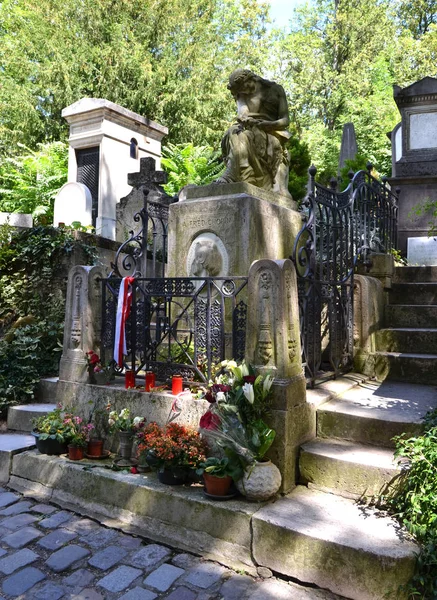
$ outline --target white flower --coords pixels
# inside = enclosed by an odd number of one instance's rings
[[[118,415],[116,411],[111,411],[109,414],[109,419],[113,421],[118,418]]]
[[[222,362],[221,360],[220,366],[222,367],[226,367],[228,365],[228,361],[227,360],[223,360]]]
[[[244,377],[249,375],[249,371],[247,366],[244,362],[241,364],[241,368],[242,376]]]
[[[135,425],[135,426],[143,422],[144,418],[138,416],[133,419],[133,425]]]
[[[109,418],[108,421],[109,426],[113,426],[115,424],[115,420],[111,418]]]
[[[230,360],[229,362],[228,360],[227,366],[229,369],[233,369],[237,368],[238,365],[237,365],[236,361],[232,360]]]
[[[263,391],[266,396],[272,385],[274,379],[271,375],[267,374],[265,378],[263,384]]]
[[[224,392],[220,391],[216,393],[216,401],[219,402],[225,402],[226,400],[226,394]]]
[[[245,383],[243,387],[243,391],[244,395],[250,404],[254,404],[254,392],[253,385],[249,383]]]
[[[119,418],[121,419],[125,419],[129,418],[130,414],[130,410],[128,408],[124,408],[120,413]]]

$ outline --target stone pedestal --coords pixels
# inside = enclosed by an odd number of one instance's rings
[[[197,276],[224,276],[228,274],[246,276],[253,261],[263,258],[282,259],[291,255],[295,238],[301,227],[301,216],[296,210],[296,203],[292,200],[245,183],[217,184],[188,188],[184,193],[185,199],[170,206],[169,229],[169,257],[167,276],[172,277]]]
[[[249,271],[248,292],[248,313],[246,335],[246,360],[253,365],[263,374],[270,373],[274,376],[272,409],[268,419],[269,425],[276,430],[276,438],[268,456],[278,467],[282,476],[282,492],[286,493],[296,485],[297,473],[297,461],[300,444],[315,437],[315,414],[306,400],[306,383],[302,367],[299,322],[299,315],[296,274],[292,262],[288,259],[275,261],[271,260],[260,260],[253,263]]]
[[[86,352],[92,350],[99,352],[101,333],[101,291],[102,287],[100,279],[107,277],[107,270],[103,267],[75,266],[70,270],[68,283],[63,347],[63,351],[60,363],[59,380],[75,382],[87,382],[88,378],[87,363],[85,357]]]
[[[384,289],[389,290],[392,286],[392,282],[395,267],[394,258],[391,254],[373,253],[369,255],[370,262],[370,266],[359,264],[357,266],[357,272],[358,274],[376,278],[380,280]]]

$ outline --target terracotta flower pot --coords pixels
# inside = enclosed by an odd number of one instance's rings
[[[230,487],[232,483],[232,478],[229,476],[223,477],[219,477],[206,473],[203,474],[205,484],[206,492],[211,495],[218,496],[226,496],[229,492]]]
[[[70,460],[82,460],[84,457],[84,448],[71,445],[68,445],[68,456]]]
[[[103,440],[96,439],[92,439],[88,441],[87,454],[89,456],[98,457],[102,456],[103,452]]]

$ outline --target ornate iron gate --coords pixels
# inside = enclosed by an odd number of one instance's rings
[[[371,252],[388,252],[395,247],[397,231],[397,198],[389,189],[385,182],[381,183],[369,174],[373,167],[369,163],[367,171],[360,171],[354,175],[348,187],[342,192],[336,192],[336,181],[330,189],[315,182],[316,168],[312,166],[309,170],[310,177],[309,192],[303,203],[304,224],[296,239],[292,259],[296,267],[298,279],[302,353],[302,358],[311,388],[315,385],[316,379],[335,377],[340,373],[351,369],[353,361],[353,281],[355,264],[359,260],[369,265]]]

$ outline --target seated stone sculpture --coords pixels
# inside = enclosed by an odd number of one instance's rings
[[[285,146],[290,136],[287,128],[289,124],[288,105],[284,90],[279,84],[264,79],[245,69],[237,69],[230,75],[228,88],[236,101],[237,109],[237,122],[229,128],[222,140],[222,150],[226,164],[226,170],[216,182],[220,183],[231,182],[246,182],[269,191],[275,191],[285,196],[291,197],[288,190],[289,155]]]

